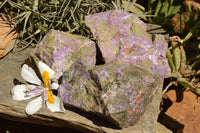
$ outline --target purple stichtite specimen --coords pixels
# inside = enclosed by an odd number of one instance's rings
[[[59,88],[58,94],[59,96],[67,107],[72,107],[101,116],[113,123],[118,127],[122,128],[130,126],[136,123],[144,113],[148,105],[151,101],[158,88],[162,86],[164,78],[170,74],[170,70],[165,55],[167,47],[167,44],[162,35],[151,35],[146,32],[146,26],[136,15],[119,10],[112,10],[92,15],[86,16],[85,20],[86,24],[91,30],[93,36],[97,43],[95,48],[95,43],[87,38],[58,31],[52,30],[45,36],[41,43],[39,43],[34,51],[37,56],[55,70],[57,78],[62,77],[62,81]],[[99,49],[106,64],[95,65],[98,54],[96,48],[100,48]]]
[[[106,63],[114,62],[124,62],[132,64],[142,68],[147,69],[153,73],[160,76],[164,78],[170,74],[170,70],[167,64],[167,60],[165,56],[165,52],[167,48],[167,44],[163,36],[159,35],[154,36],[155,39],[152,39],[152,35],[149,35],[146,31],[146,26],[136,15],[119,10],[110,10],[112,11],[103,12],[98,14],[86,16],[86,24],[91,30],[95,39],[96,39],[99,47],[101,51]]]
[[[107,119],[119,127],[126,127],[133,124],[137,122],[144,112],[148,104],[151,100],[157,89],[158,85],[160,81],[158,77],[154,76],[148,71],[144,69],[130,65],[127,63],[110,63],[103,65],[96,66],[92,69],[88,69],[87,65],[86,65],[81,61],[79,60],[73,64],[68,71],[65,71],[63,75],[63,82],[60,86],[59,91],[59,95],[67,106],[76,107],[88,112],[92,112],[103,117]]]
[[[95,43],[87,38],[81,36],[75,35],[73,35],[69,33],[53,30],[51,30],[36,47],[34,50],[35,55],[36,55],[53,69],[56,73],[57,78],[59,78],[63,73],[65,71],[79,58],[83,58],[92,68],[95,65],[96,61],[96,52]]]

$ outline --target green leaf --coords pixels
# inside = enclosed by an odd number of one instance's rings
[[[192,83],[183,78],[181,78],[177,80],[178,83],[183,86],[188,88],[195,93],[199,95],[200,95],[200,88],[195,89],[192,84]]]
[[[62,4],[58,13],[58,16],[62,16],[60,15],[61,13],[63,8],[64,8],[66,1],[67,0],[64,0]]]
[[[115,9],[118,9],[118,6],[117,5],[113,0],[112,3]]]
[[[33,0],[33,5],[32,10],[34,11],[38,11],[38,8],[39,0]]]
[[[199,88],[192,90],[192,91],[198,95],[200,95],[200,88]]]
[[[153,14],[158,15],[159,14],[159,10],[160,12],[162,5],[163,7],[162,0],[158,0],[158,2],[155,9],[155,13]],[[153,4],[153,3],[152,2],[152,4]]]
[[[154,5],[155,5],[157,0],[148,0],[148,11],[152,11],[153,4]]]
[[[171,53],[169,49],[167,49],[166,54],[167,60],[168,58],[168,63],[171,69],[172,74],[174,71],[175,73],[175,67],[172,57]]]
[[[12,19],[12,20],[16,20],[18,22],[24,21],[22,20],[25,18],[26,12],[22,12],[22,13],[13,18]]]
[[[182,4],[182,2],[185,0],[164,0],[164,3],[163,0],[158,0],[156,5],[154,15],[157,15],[157,17],[156,17],[152,20],[156,23],[162,24],[163,25],[169,22],[173,17],[179,10]]]
[[[189,4],[188,0],[186,0],[186,2],[188,6],[189,11],[191,14],[192,11],[190,3]]]
[[[182,75],[178,72],[173,72],[175,73],[170,73],[172,74],[168,77],[176,78],[177,79],[182,78]]]
[[[8,3],[13,7],[17,9],[24,10],[25,10],[21,4],[14,2],[10,0],[8,0]]]
[[[187,87],[193,90],[194,90],[194,86],[193,88],[192,83],[183,78],[179,78],[178,80],[177,78],[177,82],[181,85],[185,87]]]
[[[7,0],[3,1],[5,2],[0,3],[0,9],[9,1]]]
[[[184,0],[172,0],[170,4],[169,10],[168,10],[166,19],[164,20],[167,22],[171,20],[174,16],[180,9]]]
[[[175,67],[175,71],[178,71],[180,67],[181,61],[181,52],[178,45],[179,45],[178,42],[173,42],[171,43],[172,47],[173,56]]]
[[[22,37],[23,39],[24,32],[29,18],[31,14],[31,11],[27,11],[29,12],[26,12],[25,18],[24,25],[22,33]]]
[[[181,55],[181,59],[180,70],[183,71],[186,67],[186,55],[183,45],[181,45],[180,48]]]
[[[200,25],[200,20],[198,20],[194,25],[192,28],[192,29],[186,36],[182,41],[182,44],[185,44],[192,36],[196,31]]]
[[[170,4],[170,0],[165,0],[159,13],[160,16],[166,17],[167,15]]]

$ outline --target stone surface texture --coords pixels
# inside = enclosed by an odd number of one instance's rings
[[[177,101],[177,94],[175,90],[171,90],[166,94],[168,99],[172,102],[172,104],[165,113],[165,114],[169,116],[173,119],[174,119],[178,122],[184,125],[183,132],[184,133],[196,133],[200,132],[199,124],[200,120],[200,99],[196,97],[198,96],[190,91],[187,91],[183,92],[183,97],[182,101]]]
[[[161,124],[157,122],[155,125],[155,133],[172,133],[174,132],[168,129],[164,126]]]
[[[99,133],[103,132],[110,133],[157,133],[157,122],[156,122],[159,111],[159,107],[161,99],[162,89],[162,80],[156,80],[165,76],[160,73],[156,74],[151,73],[148,68],[146,69],[140,67],[140,63],[136,66],[126,61],[121,64],[121,61],[116,58],[106,59],[107,58],[104,53],[103,56],[106,62],[106,65],[95,66],[96,52],[95,43],[86,38],[62,32],[51,30],[34,51],[37,56],[39,57],[56,71],[57,78],[63,74],[63,81],[60,87],[64,86],[64,90],[68,86],[74,82],[74,86],[78,86],[79,88],[90,87],[87,91],[87,93],[93,96],[88,95],[87,100],[91,101],[90,107],[84,107],[88,110],[82,111],[74,109],[72,107],[78,107],[78,102],[71,102],[70,104],[66,102],[66,113],[51,113],[44,107],[37,113],[30,117],[26,115],[24,109],[29,101],[24,101],[20,102],[12,100],[9,92],[16,82],[15,78],[23,82],[20,73],[21,69],[20,66],[29,55],[32,50],[28,49],[8,56],[0,60],[0,67],[1,71],[0,80],[0,117],[12,120],[45,125],[51,126],[76,128],[77,129],[84,132]],[[130,126],[122,129],[116,128],[115,116],[108,120],[111,121],[115,124],[114,126],[109,122],[101,117],[101,111],[106,110],[100,105],[95,115],[88,113],[93,106],[94,101],[98,101],[98,97],[100,102],[106,102],[110,95],[109,90],[101,87],[108,84],[117,91],[114,85],[119,77],[114,70],[108,70],[112,65],[126,66],[129,70],[125,70],[122,66],[122,72],[126,72],[127,76],[122,73],[120,78],[125,80],[125,84],[133,81],[131,81],[129,72],[134,73],[137,69],[139,72],[137,75],[141,81],[141,76],[145,75],[147,77],[143,80],[152,82],[149,84],[157,84],[156,88],[153,88],[147,92],[142,94],[150,93],[150,96],[147,103],[148,103],[152,100],[149,106],[145,106],[146,110],[142,116],[138,115],[140,119],[138,121],[134,126]],[[83,86],[84,82],[79,84],[73,81],[69,82],[66,82],[73,78],[74,74],[72,73],[76,73],[82,81],[89,81]],[[108,77],[112,81],[106,81],[100,74],[99,70],[104,70],[108,73]],[[125,56],[118,56],[121,58],[128,58],[132,56],[130,52]],[[69,58],[65,52],[69,50],[69,55],[76,55]],[[71,48],[67,45],[73,45],[75,41],[78,44]],[[81,98],[81,93],[87,90],[83,90],[77,97]],[[114,74],[109,75],[109,71],[114,71]],[[102,82],[98,82],[95,79],[105,80]],[[65,54],[57,54],[57,50]],[[56,62],[58,58],[63,63]],[[148,87],[148,82],[146,83],[145,91]],[[130,85],[137,86],[136,82]],[[70,92],[75,94],[76,89]],[[71,39],[76,36],[76,40]],[[131,66],[136,69],[131,70]],[[62,52],[63,47],[66,51]],[[59,32],[60,36],[55,34]],[[63,40],[67,38],[70,41]],[[103,53],[101,47],[99,46],[102,53]],[[66,71],[69,70],[77,70],[75,71]],[[76,76],[75,80],[79,81]],[[142,109],[138,110],[143,113]],[[62,41],[62,45],[58,44]],[[83,50],[80,45],[85,48]],[[142,100],[138,100],[140,104]],[[102,99],[103,95],[106,98]],[[81,69],[74,69],[78,67]],[[153,38],[152,42],[155,42]],[[167,70],[165,74],[168,74]],[[159,81],[159,84],[155,83]],[[146,38],[151,40],[149,37]],[[86,48],[90,51],[85,50]]]

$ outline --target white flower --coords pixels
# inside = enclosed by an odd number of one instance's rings
[[[51,80],[53,76],[55,73],[50,67],[41,61],[39,61],[38,64],[38,68],[41,74],[43,81],[43,82],[39,79],[33,69],[26,64],[25,64],[22,66],[21,75],[23,78],[25,80],[30,83],[32,83],[32,85],[25,85],[27,84],[18,85],[14,86],[12,90],[11,89],[12,98],[15,100],[24,100],[29,99],[33,97],[38,97],[33,100],[29,102],[25,110],[28,115],[31,115],[35,113],[41,108],[43,103],[46,103],[47,108],[52,112],[65,112],[65,110],[62,102],[59,97],[55,96],[52,92],[51,90],[57,90],[59,86],[56,82],[51,83]]]

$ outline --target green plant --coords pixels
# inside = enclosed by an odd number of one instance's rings
[[[153,16],[154,15],[157,17],[149,17],[148,20],[150,22],[162,25],[165,25],[169,23],[169,22],[173,17],[179,10],[184,0],[148,0],[148,11],[151,11]]]
[[[181,34],[180,32],[179,35],[182,38],[186,38],[183,40],[183,44],[185,44],[191,37],[196,38],[200,36],[199,24],[200,18],[200,11],[197,10],[193,8],[192,7],[188,1],[189,0],[148,0],[148,9],[154,17],[148,17],[148,20],[149,22],[158,24],[168,28],[171,32],[171,34],[177,34],[176,29],[178,27],[180,27]],[[187,3],[189,11],[189,14],[184,11],[182,7],[182,5],[184,1]],[[175,25],[169,24],[172,19],[176,14],[177,16],[177,21]]]
[[[200,13],[199,9],[192,8],[194,7],[188,2],[190,1],[186,0],[185,1],[186,4],[183,4],[187,6],[185,8],[181,8],[178,14],[177,15],[178,20],[175,26],[174,27],[174,31],[177,31],[175,30],[178,26],[181,33],[179,33],[182,38],[186,37],[185,40],[189,40],[189,38],[196,38],[200,36],[200,31],[198,27],[200,27]],[[173,33],[176,34],[178,33]]]
[[[89,30],[86,27],[84,21],[84,16],[98,12],[103,12],[101,11],[112,9],[114,8],[113,4],[111,0],[100,0],[102,1],[96,0],[23,0],[25,1],[17,0],[5,0],[0,3],[0,7],[1,15],[7,15],[11,18],[9,23],[15,21],[14,25],[11,30],[17,29],[20,35],[19,38],[21,40],[19,46],[25,48],[28,46],[33,45],[33,46],[40,42],[44,35],[51,29],[61,30],[64,31],[76,34],[80,34],[84,36],[89,36],[90,34]]]
[[[175,86],[181,85],[181,86],[189,88],[192,91],[199,95],[200,95],[200,89],[194,87],[192,81],[190,82],[187,80],[185,79],[192,77],[196,74],[196,72],[192,70],[192,67],[186,64],[186,56],[185,51],[183,46],[182,41],[179,37],[175,36],[170,38],[171,44],[171,45],[168,49],[166,55],[167,56],[169,65],[171,69],[171,75],[169,76],[170,82],[166,88],[164,89],[163,94],[166,92],[171,85],[177,85]]]
[[[189,0],[186,0],[188,7],[189,12],[182,11],[184,10],[182,8],[180,11],[179,18],[180,20],[175,27],[180,26],[182,32],[181,36],[186,37],[182,40],[182,44],[185,46],[186,45],[193,45],[191,44],[190,44],[189,40],[196,39],[196,41],[199,36],[200,38],[200,10],[196,9],[193,8],[188,1]],[[197,72],[197,76],[198,75],[200,74],[200,69],[199,71],[198,68],[200,64],[200,57],[199,53],[197,53],[195,54],[197,55],[188,61],[190,65],[193,70],[198,70]],[[184,25],[182,28],[181,23],[182,21]]]

